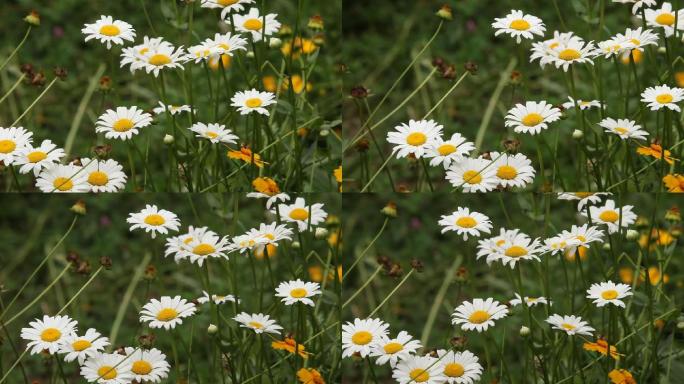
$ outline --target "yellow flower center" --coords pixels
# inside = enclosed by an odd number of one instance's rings
[[[372,334],[370,332],[364,331],[357,331],[352,337],[352,342],[357,345],[365,345],[371,342],[373,338]]]
[[[240,0],[217,0],[217,3],[225,7],[231,5],[235,4]]]
[[[207,131],[206,134],[206,136],[212,139],[216,138],[217,136],[218,138],[218,133],[211,131]]]
[[[402,350],[403,350],[403,345],[399,343],[395,342],[391,342],[383,346],[384,351],[388,354],[394,354]]]
[[[488,312],[482,310],[478,310],[474,312],[473,312],[468,319],[470,323],[476,324],[480,324],[485,322],[490,319],[490,316]]]
[[[261,30],[263,26],[263,22],[261,20],[257,19],[249,19],[244,22],[243,27],[249,30],[253,31],[257,31]]]
[[[482,179],[480,172],[472,170],[467,170],[469,171],[464,172],[463,177],[464,182],[468,184],[477,184],[481,183]]]
[[[3,154],[11,153],[16,148],[16,144],[15,142],[11,140],[6,139],[4,140],[0,140],[0,153],[5,153]]]
[[[410,378],[415,382],[424,382],[428,381],[430,377],[429,373],[425,370],[420,368],[417,368],[412,370],[409,374]]]
[[[461,377],[464,373],[464,368],[461,364],[457,363],[450,363],[446,365],[444,370],[444,374],[449,377]]]
[[[259,98],[250,98],[245,101],[246,106],[250,108],[256,108],[261,107],[262,104],[262,100]]]
[[[230,46],[228,44],[224,43],[219,43],[218,46],[219,47],[224,50],[230,50]]]
[[[308,219],[309,215],[308,211],[306,209],[300,208],[296,208],[291,211],[289,215],[291,219],[296,220],[303,221]]]
[[[306,297],[307,293],[307,290],[303,288],[296,288],[292,290],[291,289],[290,296],[291,296],[295,298],[301,298]]]
[[[149,64],[156,66],[162,66],[171,63],[171,59],[169,56],[162,54],[156,54],[149,58]]]
[[[666,104],[672,102],[673,98],[674,97],[670,94],[661,94],[656,97],[656,101],[661,104]]]
[[[46,328],[46,329],[42,331],[40,336],[42,341],[49,342],[53,342],[57,340],[61,337],[61,333],[58,329],[54,328]]]
[[[149,374],[152,370],[152,367],[150,363],[146,361],[142,360],[137,360],[139,361],[135,361],[132,365],[132,370],[135,374],[140,375],[145,375]]]
[[[561,60],[570,61],[578,59],[581,57],[581,53],[579,51],[572,49],[568,49],[570,48],[564,50],[559,53],[559,57]]]
[[[205,256],[215,252],[216,249],[211,245],[206,243],[201,243],[193,248],[193,253],[200,256]]]
[[[607,290],[601,293],[601,297],[605,300],[612,300],[617,298],[618,297],[618,293],[616,290],[610,289],[612,290]]]
[[[455,224],[460,227],[467,228],[472,228],[476,226],[478,222],[471,217],[461,217],[457,219]]]
[[[178,312],[175,309],[171,308],[164,308],[158,312],[157,317],[156,315],[157,320],[162,321],[169,321],[174,319],[178,316]]]
[[[522,19],[518,19],[513,21],[512,21],[509,26],[512,30],[513,29],[520,31],[524,31],[530,28],[530,23]]]
[[[45,152],[39,151],[36,151],[32,152],[27,155],[27,159],[32,163],[37,163],[47,158],[47,154]]]
[[[615,130],[614,131],[620,134],[624,134],[628,132],[629,131],[625,128],[621,127],[617,127],[613,129]]]
[[[144,221],[147,224],[153,226],[159,226],[164,224],[165,220],[161,215],[157,214],[151,214],[146,217]]]
[[[117,372],[115,368],[110,366],[104,365],[97,370],[97,372],[98,376],[102,379],[107,380],[115,379],[117,376]]]
[[[105,25],[100,28],[100,34],[111,37],[114,36],[118,36],[121,32],[119,28],[117,26],[113,25]]]
[[[72,189],[73,187],[73,182],[68,178],[60,177],[56,177],[53,182],[53,186],[58,190],[63,191],[68,191]]]
[[[81,339],[83,340],[78,340],[72,343],[72,347],[74,350],[79,352],[84,350],[88,348],[92,345],[88,340],[85,340]]]
[[[89,174],[88,181],[91,185],[102,186],[106,185],[109,180],[108,175],[105,173],[100,171],[96,171]]]
[[[508,165],[504,165],[500,167],[499,166],[497,173],[497,177],[498,177],[505,180],[514,180],[517,175],[518,174],[516,169],[515,168]]]
[[[613,223],[617,221],[619,218],[619,214],[615,211],[609,210],[603,212],[599,215],[599,219],[600,219],[605,222],[609,222]]]
[[[120,132],[125,132],[133,128],[135,124],[132,120],[125,118],[117,120],[112,127],[115,131]]]
[[[634,38],[630,39],[630,42],[636,46],[640,45],[640,40],[636,39],[637,38]]]
[[[263,324],[255,321],[251,321],[247,324],[250,326],[257,329],[260,329],[264,327]]]
[[[661,25],[665,25],[669,26],[674,24],[675,20],[675,16],[671,13],[665,13],[658,15],[655,19],[656,23],[660,24]]]
[[[585,239],[587,238],[581,235],[577,235],[579,236],[575,236],[577,237],[575,238],[581,242],[586,242],[587,239]]]
[[[453,145],[449,144],[443,144],[438,147],[438,153],[442,156],[446,156],[456,151],[457,147]]]
[[[515,258],[524,256],[528,254],[528,251],[524,248],[520,246],[513,246],[509,248],[508,248],[505,253],[506,256]]]
[[[544,120],[543,116],[537,113],[530,113],[523,117],[521,121],[523,125],[530,127],[535,126],[539,124],[544,121]]]
[[[563,323],[562,322],[561,327],[567,330],[573,330],[577,327],[575,326],[567,323]]]
[[[406,139],[407,144],[414,146],[419,146],[423,145],[427,141],[427,137],[424,133],[420,132],[415,132],[410,134],[409,134]]]

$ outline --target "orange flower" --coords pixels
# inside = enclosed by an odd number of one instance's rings
[[[583,344],[583,348],[588,351],[595,351],[600,353],[603,355],[607,355],[609,348],[610,350],[610,354],[613,359],[619,360],[619,354],[615,346],[613,345],[608,346],[608,344],[606,340],[602,338],[598,338],[596,342],[597,343],[587,342]]]
[[[634,272],[631,268],[627,267],[621,267],[618,271],[619,276],[623,284],[632,284],[634,277]]]
[[[266,258],[267,255],[269,259],[270,259],[276,256],[277,254],[277,249],[278,249],[275,245],[271,244],[267,244],[264,248],[264,246],[258,246],[254,251],[254,255],[258,260],[262,260]],[[267,254],[266,252],[267,249]]]
[[[636,384],[636,381],[629,372],[623,369],[615,369],[609,372],[608,376],[613,384]]]
[[[648,274],[651,285],[658,285],[662,278],[662,280],[664,284],[669,282],[670,278],[667,274],[662,275],[660,268],[655,266],[653,266],[648,268]]]
[[[269,92],[275,93],[277,89],[277,81],[276,77],[268,75],[269,76],[264,76],[262,80],[263,84],[265,90]]]
[[[316,369],[310,368],[301,368],[297,373],[297,377],[302,384],[325,384],[324,380],[320,373]]]
[[[324,269],[320,266],[312,266],[308,268],[308,272],[311,280],[315,282],[321,283],[323,280],[323,275]],[[339,281],[342,282],[342,267],[341,265],[337,267],[337,276]],[[335,279],[335,275],[334,271],[329,271],[327,276],[326,281],[331,281]]]
[[[273,196],[281,192],[277,184],[273,179],[266,177],[259,177],[254,179],[252,183],[253,188],[258,192],[271,196]]]
[[[565,258],[569,261],[574,262],[577,255],[579,255],[579,257],[581,261],[585,261],[587,258],[587,253],[588,249],[587,248],[583,246],[579,246],[574,253],[566,251],[564,253]]]
[[[232,159],[236,159],[241,160],[247,163],[254,163],[257,167],[261,168],[265,165],[259,154],[253,154],[249,147],[244,146],[239,150],[228,150],[227,156]]]
[[[338,184],[341,184],[343,179],[342,172],[342,165],[341,165],[333,171],[333,174]],[[340,190],[338,191],[342,192],[342,188],[340,185]]]
[[[284,341],[272,341],[272,348],[275,350],[285,350],[291,353],[295,353],[295,345],[299,355],[304,359],[308,358],[308,354],[305,350],[304,345],[295,343],[297,342],[294,339],[287,336]]]
[[[673,164],[675,159],[671,157],[671,152],[668,150],[663,150],[662,146],[658,144],[652,143],[649,147],[641,146],[636,149],[637,153],[645,156],[649,156],[653,157],[657,159],[662,159],[664,154],[665,161],[669,164]]]
[[[650,241],[646,233],[641,234],[638,242],[641,248],[646,248],[647,244],[650,244],[649,248],[653,250],[656,246],[667,246],[671,244],[674,240],[674,238],[668,231],[660,229],[653,229],[651,233]]]
[[[684,87],[684,72],[680,71],[676,72],[675,73],[675,81],[678,87]]]
[[[222,64],[224,70],[230,69],[229,68],[231,64],[231,58],[230,56],[226,54],[222,54],[221,57],[221,61],[222,63],[220,65],[218,58],[214,56],[211,56],[208,61],[209,68],[215,71],[219,70]]]
[[[677,174],[669,174],[663,177],[663,182],[667,188],[669,192],[680,193],[684,192],[684,176]]]
[[[312,84],[308,80],[305,84],[303,77],[296,74],[291,77],[292,86],[293,85],[294,93],[299,94],[306,89],[307,92],[310,92],[313,88]],[[283,93],[289,89],[290,82],[290,78],[287,78],[283,81],[282,85]]]
[[[631,51],[635,64],[637,64],[641,62],[643,57],[643,53],[637,49],[634,49]],[[625,52],[621,57],[621,62],[626,65],[630,65],[630,57],[629,53]]]

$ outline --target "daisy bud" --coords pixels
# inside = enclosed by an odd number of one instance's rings
[[[210,324],[207,329],[208,334],[212,335],[217,333],[218,331],[218,327],[216,325],[212,324]]]
[[[660,54],[665,54],[666,52],[666,48],[664,47],[658,47],[657,53],[658,52]]]
[[[387,216],[392,218],[396,218],[397,216],[397,207],[395,203],[390,201],[387,204],[381,211],[383,214]]]
[[[282,40],[274,37],[269,40],[269,47],[272,48],[279,48],[282,44]]]
[[[251,59],[254,58],[254,53],[253,51],[249,51],[248,53],[247,51],[246,57]]]
[[[78,200],[71,208],[70,210],[75,213],[79,215],[85,215],[87,211],[85,202],[82,200]]]
[[[321,129],[321,131],[319,133],[320,136],[323,137],[327,137],[329,134],[330,133],[328,129]]]
[[[528,336],[531,332],[530,328],[526,327],[527,326],[522,326],[519,332],[520,336],[524,337]]]
[[[683,330],[684,328],[684,321],[679,321],[677,324],[677,328],[681,330]]]
[[[38,12],[34,10],[32,10],[24,19],[24,21],[33,26],[39,26],[40,24],[40,16]]]
[[[295,249],[299,249],[301,245],[300,244],[298,241],[293,241],[291,244],[292,248]]]
[[[632,229],[628,229],[626,233],[626,239],[631,241],[635,240],[639,238],[639,234],[638,231]]]
[[[579,139],[583,138],[584,134],[583,131],[579,130],[580,129],[575,129],[572,134],[573,139]]]
[[[439,9],[436,13],[437,16],[444,20],[449,21],[453,20],[453,15],[452,10],[450,6],[445,4]]]
[[[326,238],[328,234],[328,230],[325,228],[320,227],[315,229],[315,238],[318,239],[322,239]]]
[[[681,220],[681,215],[678,207],[673,207],[666,211],[665,218],[666,220],[674,222],[680,222]]]
[[[611,248],[610,243],[604,243],[602,247],[602,249],[606,251],[610,251]]]
[[[308,28],[310,28],[316,30],[323,30],[324,28],[324,22],[321,16],[319,15],[314,15],[309,19],[308,24]]]
[[[164,144],[172,144],[174,141],[174,137],[172,135],[166,134],[163,139]]]

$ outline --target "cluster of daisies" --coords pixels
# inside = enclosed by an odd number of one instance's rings
[[[468,350],[441,350],[423,355],[418,353],[424,346],[405,331],[399,332],[396,337],[391,337],[388,324],[377,318],[357,319],[343,326],[342,342],[343,346],[343,357],[375,358],[378,365],[389,364],[393,371],[393,378],[399,383],[449,383],[470,384],[479,380],[483,370],[477,356]],[[513,268],[521,261],[540,261],[539,256],[561,253],[574,256],[590,247],[592,243],[603,243],[605,229],[610,234],[624,231],[637,220],[630,205],[618,206],[611,199],[601,203],[606,193],[586,194],[563,193],[558,195],[559,200],[578,201],[578,212],[586,217],[589,222],[580,226],[575,225],[557,235],[544,240],[534,239],[518,230],[501,229],[499,235],[478,241],[477,259],[485,257],[488,264],[498,261]],[[526,296],[516,293],[507,305],[492,298],[475,298],[470,301],[465,301],[453,310],[451,323],[465,331],[483,332],[494,326],[497,321],[509,316],[512,307],[521,306],[534,307],[540,305],[552,305],[551,299],[541,296]],[[442,216],[438,223],[442,228],[442,233],[454,232],[465,241],[491,233],[493,228],[491,220],[484,214],[460,206],[453,213]],[[625,298],[632,296],[631,287],[626,284],[606,281],[592,284],[586,292],[586,296],[598,307],[609,305],[625,308]],[[553,314],[545,319],[551,327],[570,336],[593,336],[595,329],[579,316]],[[607,340],[599,338],[597,342],[587,341],[584,347],[589,350],[601,350],[601,345],[607,345]]]

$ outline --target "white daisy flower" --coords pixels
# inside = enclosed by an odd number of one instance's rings
[[[618,135],[622,140],[635,139],[645,140],[649,133],[641,129],[641,126],[636,124],[636,122],[628,119],[619,119],[605,118],[598,124],[604,128],[606,132],[612,133]]]
[[[108,384],[129,384],[134,380],[134,376],[131,370],[132,366],[131,361],[126,356],[116,353],[106,353],[96,352],[92,357],[88,358],[80,368],[80,373],[89,383]]]
[[[620,228],[627,228],[636,222],[637,216],[632,210],[633,206],[629,205],[626,205],[622,207],[616,207],[614,200],[607,200],[604,206],[600,207],[593,206],[589,208],[589,215],[593,224],[603,224],[607,225],[609,234],[618,232]],[[586,217],[586,212],[581,211],[580,214]]]
[[[130,64],[130,69],[132,73],[141,68],[144,67],[147,58],[145,54],[163,44],[170,44],[165,42],[162,37],[152,38],[144,35],[143,43],[136,45],[137,46],[123,48],[121,55],[120,68]]]
[[[86,35],[85,40],[87,42],[93,39],[98,40],[103,43],[106,43],[107,49],[111,49],[112,44],[121,45],[125,44],[124,39],[132,42],[134,41],[136,34],[131,24],[119,20],[115,20],[110,16],[106,16],[102,15],[95,23],[89,24],[85,24],[81,31],[82,33]]]
[[[21,149],[17,150],[14,160],[14,165],[20,166],[19,171],[22,175],[33,171],[34,175],[36,176],[46,167],[59,163],[61,158],[65,157],[65,153],[63,149],[59,148],[49,140],[45,140],[37,147],[27,146]]]
[[[432,120],[422,120],[418,121],[410,120],[408,124],[404,123],[395,127],[395,130],[387,133],[387,141],[391,144],[395,144],[393,151],[397,158],[401,158],[406,157],[411,154],[418,158],[424,157],[438,141],[442,133],[443,126]]]
[[[119,163],[112,159],[102,160],[82,158],[81,162],[83,165],[83,171],[87,179],[91,192],[99,193],[100,192],[118,192],[125,188],[127,177],[123,171],[123,167]]]
[[[231,99],[231,106],[236,107],[238,111],[242,115],[246,115],[250,113],[255,112],[263,115],[270,116],[269,112],[266,108],[264,108],[276,103],[274,94],[270,92],[261,92],[255,89],[237,92]]]
[[[235,236],[231,238],[230,243],[230,247],[231,251],[237,251],[241,254],[245,253],[245,252],[254,250],[258,246],[267,244],[267,238],[261,237],[253,236],[249,234],[242,234],[244,235]]]
[[[443,368],[443,374],[447,380],[443,383],[456,384],[472,384],[480,380],[483,369],[477,356],[467,350],[455,352],[451,350],[437,349],[438,359]]]
[[[233,52],[240,50],[246,51],[247,41],[238,34],[233,35],[229,32],[224,34],[216,33],[213,39],[205,39],[204,44],[210,47],[215,48],[215,52],[212,56],[226,55],[233,56]]]
[[[70,164],[66,165],[58,164],[53,164],[45,167],[38,175],[36,181],[36,187],[46,193],[84,193],[90,191],[90,186],[87,182],[87,176],[83,170],[83,167]]]
[[[187,48],[188,53],[185,59],[189,62],[191,61],[197,64],[198,63],[209,60],[211,57],[215,57],[219,55],[220,48],[214,45],[212,45],[209,43],[203,42],[196,45],[191,46]]]
[[[127,358],[131,365],[131,371],[134,376],[134,380],[138,382],[149,382],[158,383],[167,378],[170,369],[170,365],[166,360],[166,355],[159,350],[155,348],[147,350],[138,348],[126,347],[125,351]]]
[[[197,122],[188,129],[198,134],[196,136],[200,138],[204,138],[215,144],[219,143],[230,144],[237,144],[238,136],[234,135],[230,129],[226,129],[225,125],[214,123],[204,124],[206,123]]]
[[[185,112],[191,113],[194,110],[188,105],[166,105],[161,101],[159,101],[159,106],[154,108],[153,111],[156,115],[164,114],[167,110],[173,116]]]
[[[602,55],[606,58],[610,58],[614,56],[625,54],[629,54],[634,46],[631,42],[617,36],[614,36],[606,40],[597,43],[597,55]],[[572,105],[574,108],[574,103]]]
[[[644,14],[647,25],[656,28],[663,28],[666,36],[669,37],[674,34],[674,29],[680,30],[684,30],[684,10],[677,10],[675,15],[671,3],[664,1],[659,9],[645,9]],[[642,16],[638,15],[636,16],[640,17]],[[675,21],[677,24],[675,27]]]
[[[642,30],[642,26],[636,29],[627,29],[624,34],[618,33],[615,38],[620,44],[629,46],[630,50],[635,49],[643,52],[645,46],[652,45],[658,45],[659,38],[658,35],[649,29]]]
[[[566,315],[562,316],[555,313],[545,320],[547,323],[551,324],[553,328],[566,332],[569,336],[576,335],[580,335],[591,336],[595,329],[589,326],[587,322],[582,320],[581,317],[572,315]]]
[[[44,315],[42,319],[36,319],[29,323],[29,327],[21,329],[20,337],[28,342],[26,348],[30,350],[31,355],[40,353],[45,350],[51,355],[57,353],[60,348],[60,343],[71,334],[76,332],[77,322],[67,316],[52,316]]]
[[[152,122],[152,116],[135,106],[129,108],[125,107],[117,107],[116,110],[109,109],[101,115],[96,123],[96,132],[100,133],[104,132],[107,139],[114,139],[127,140],[139,133],[139,129],[149,126]]]
[[[268,244],[272,244],[277,246],[280,241],[287,240],[292,240],[293,231],[284,224],[279,224],[274,222],[269,224],[261,223],[259,228],[254,228],[249,230],[247,234],[254,238],[264,238]]]
[[[369,356],[376,344],[388,336],[388,329],[389,325],[381,320],[376,318],[362,319],[356,318],[353,323],[348,322],[342,326],[342,358],[350,357],[357,353],[363,358]]]
[[[160,38],[146,40],[143,44],[123,50],[122,55],[121,68],[128,64],[132,73],[142,69],[148,74],[152,73],[156,78],[162,69],[174,69],[172,68],[184,69],[183,63],[186,59],[186,54],[182,46],[178,48]]]
[[[560,192],[557,197],[560,200],[579,201],[577,210],[580,211],[584,210],[584,207],[589,204],[597,204],[601,202],[603,196],[610,196],[612,193],[602,192]]]
[[[613,0],[613,3],[634,4],[632,8],[632,14],[637,15],[638,12],[642,7],[647,8],[656,5],[656,0]]]
[[[549,301],[543,296],[537,297],[531,297],[525,296],[523,299],[519,294],[515,293],[515,299],[511,299],[509,303],[513,306],[521,305],[524,301],[528,307],[531,307],[542,304],[545,305],[549,305]]]
[[[392,376],[399,384],[410,384],[414,383],[435,384],[444,383],[445,378],[442,372],[443,368],[441,362],[436,358],[429,356],[420,356],[410,355],[405,359],[400,361],[393,371]]]
[[[187,234],[182,235],[182,241],[177,241],[177,238],[167,240],[167,245],[166,256],[175,253],[175,261],[187,259],[192,263],[196,263],[201,267],[205,260],[209,260],[209,258],[228,258],[227,254],[231,249],[229,240],[227,236],[221,237],[216,233],[210,230],[206,227],[201,227],[195,228],[190,226]]]
[[[583,249],[590,248],[592,242],[603,242],[603,231],[594,226],[589,226],[589,224],[585,224],[581,226],[573,225],[570,231],[564,230],[561,235],[569,239],[563,253],[567,255],[574,255],[578,248]]]
[[[259,8],[251,8],[247,14],[242,15],[238,14],[234,14],[232,20],[235,24],[235,28],[238,32],[242,32],[251,35],[253,41],[259,41],[263,40],[263,36],[270,36],[278,32],[281,25],[276,19],[277,14],[273,14],[259,15]],[[227,18],[226,22],[230,24],[231,20]]]
[[[386,336],[380,338],[380,340],[373,346],[369,356],[373,357],[377,357],[376,362],[377,365],[383,365],[389,362],[390,366],[394,368],[399,360],[406,360],[410,355],[415,353],[419,349],[423,347],[420,341],[415,339],[405,331],[400,331],[396,338],[392,339]]]
[[[563,39],[555,41],[550,46],[547,41],[533,43],[532,51],[530,63],[538,59],[542,68],[549,64],[553,64],[557,68],[562,68],[566,72],[571,64],[582,63],[588,63],[593,65],[593,59],[597,52],[593,42],[586,42],[580,37],[573,35],[564,35]]]
[[[281,220],[288,222],[295,223],[300,231],[306,231],[312,229],[320,224],[324,223],[328,215],[323,209],[324,204],[320,203],[317,203],[307,206],[304,198],[298,197],[293,204],[278,204],[277,209],[272,209],[271,212],[280,215]]]
[[[440,233],[445,233],[449,231],[455,231],[458,235],[462,235],[464,240],[468,241],[468,236],[480,237],[481,233],[491,233],[492,225],[489,217],[475,211],[471,212],[468,208],[458,207],[456,211],[448,215],[442,215],[438,224],[443,227]]]
[[[31,146],[33,139],[32,137],[33,133],[26,130],[22,127],[14,127],[6,128],[0,127],[0,162],[3,162],[6,166],[11,165],[16,161],[16,157],[22,150]]]
[[[560,252],[563,253],[570,247],[575,247],[579,246],[580,242],[579,240],[571,236],[564,234],[560,234],[553,237],[545,239],[544,242],[545,249],[554,255]]]
[[[602,282],[603,283],[593,284],[587,291],[587,298],[592,299],[594,304],[598,307],[602,307],[608,304],[612,304],[625,309],[625,305],[622,299],[632,295],[631,289],[630,285],[611,282],[613,281]]]
[[[156,205],[151,205],[147,204],[145,209],[144,209],[139,212],[131,213],[127,219],[127,223],[132,224],[130,231],[140,228],[145,230],[145,232],[150,232],[153,239],[158,234],[167,235],[169,231],[178,231],[180,224],[176,214],[163,209],[158,209]]]
[[[270,317],[261,313],[255,314],[249,314],[244,311],[233,318],[236,322],[240,323],[240,327],[251,329],[258,334],[267,333],[280,334],[283,328],[277,324],[275,320],[270,319]]]
[[[513,126],[516,133],[529,133],[533,135],[537,134],[544,130],[548,129],[548,124],[559,120],[561,116],[561,111],[545,101],[535,102],[530,101],[524,104],[518,104],[508,112],[505,118],[505,127]]]
[[[510,187],[524,187],[534,181],[535,171],[532,166],[532,162],[522,153],[512,154],[491,152],[490,156],[493,162],[492,168],[496,171],[496,177],[499,184],[505,188]]]
[[[267,199],[266,204],[266,209],[270,210],[273,204],[280,202],[286,202],[290,200],[290,196],[286,193],[278,193],[271,195],[265,193],[257,192],[251,192],[247,193],[246,197],[250,198],[261,199]]]
[[[67,362],[71,362],[78,359],[78,365],[83,365],[85,360],[100,351],[104,350],[110,343],[108,338],[103,336],[93,328],[89,328],[83,336],[78,336],[75,332],[63,338],[60,344],[59,354],[65,354],[64,360]]]
[[[182,319],[193,315],[197,310],[195,304],[184,299],[179,296],[172,297],[168,296],[162,296],[159,300],[154,298],[144,305],[140,313],[140,322],[149,322],[149,328],[156,328],[173,329],[178,325],[182,324]]]
[[[484,300],[480,298],[476,298],[471,302],[465,301],[455,309],[452,315],[452,324],[456,325],[460,324],[462,330],[468,331],[475,330],[478,332],[486,331],[491,326],[493,327],[496,323],[493,321],[506,317],[509,311],[506,306],[501,304],[492,298],[488,298]]]
[[[222,9],[221,14],[221,19],[226,19],[230,13],[242,12],[244,9],[244,5],[251,4],[255,1],[253,0],[201,0],[201,8],[217,8]]]
[[[503,18],[496,18],[492,26],[496,31],[495,36],[502,34],[508,34],[516,39],[516,43],[520,44],[522,38],[529,39],[534,39],[534,35],[543,36],[546,29],[542,20],[536,16],[530,15],[525,15],[521,10],[511,10],[511,12]]]
[[[292,305],[298,302],[300,302],[305,305],[314,306],[314,302],[309,298],[321,294],[320,285],[314,282],[305,282],[299,279],[286,282],[281,282],[276,289],[275,297],[281,297],[281,301],[285,303],[285,305]]]
[[[425,153],[425,157],[430,159],[430,165],[433,166],[443,165],[444,169],[448,169],[451,164],[455,162],[461,161],[466,157],[475,149],[475,145],[471,142],[467,141],[460,133],[454,133],[449,140],[445,140],[438,134]]]
[[[498,179],[496,176],[496,171],[491,160],[485,159],[481,158],[466,158],[462,161],[453,163],[447,171],[446,178],[455,188],[461,188],[464,193],[487,192],[494,190],[498,185]]]
[[[512,270],[518,261],[531,260],[540,261],[539,256],[546,251],[546,247],[542,245],[538,238],[534,239],[516,229],[512,230],[508,230],[501,228],[499,235],[493,238],[485,240],[478,241],[478,248],[477,259],[486,256],[486,261],[489,265],[495,261],[500,261],[505,265],[509,265]]]
[[[212,294],[210,299],[210,295],[205,291],[203,291],[203,295],[197,299],[197,302],[201,304],[207,303],[211,300],[217,305],[223,304],[227,302],[235,302],[239,303],[241,301],[234,296],[230,294],[226,295],[222,295]]]
[[[650,87],[643,91],[641,95],[642,97],[641,101],[647,104],[650,109],[654,111],[664,108],[681,112],[681,108],[676,104],[684,99],[684,88],[670,87],[666,85],[659,85],[661,86]]]
[[[592,108],[601,108],[601,102],[597,100],[585,101],[578,99],[576,102],[580,109],[584,110]],[[575,108],[575,100],[571,96],[567,96],[569,101],[562,104],[563,108],[567,110]]]

